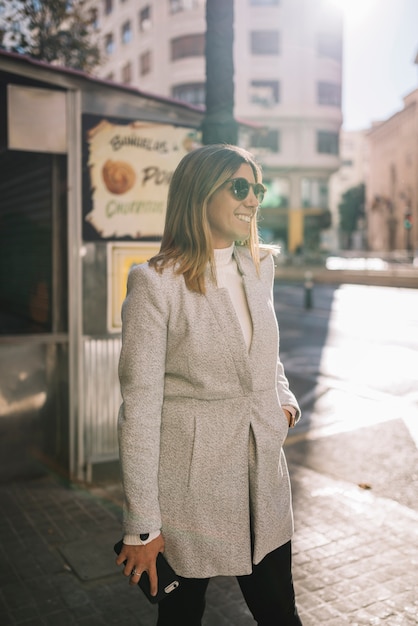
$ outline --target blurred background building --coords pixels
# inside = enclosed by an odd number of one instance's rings
[[[234,20],[235,117],[249,123],[246,136],[240,141],[256,155],[263,166],[265,183],[269,191],[263,204],[260,225],[261,233],[265,241],[279,242],[291,252],[316,251],[329,239],[321,234],[329,225],[329,177],[339,166],[339,133],[342,121],[341,102],[342,62],[342,13],[325,0],[249,0],[235,3]],[[179,99],[198,106],[205,105],[205,37],[206,25],[204,0],[90,0],[89,7],[93,14],[104,55],[104,62],[96,72],[101,77],[131,85],[149,92]]]
[[[374,124],[367,134],[370,158],[370,167],[366,189],[367,203],[368,243],[371,250],[379,252],[405,251],[411,256],[418,247],[418,230],[416,225],[418,216],[418,88],[404,98],[404,108],[383,122]]]
[[[341,92],[342,78],[343,10],[348,46],[350,41],[349,15],[358,15],[359,8],[331,0],[249,0],[242,2],[211,0],[209,11],[222,14],[220,24],[225,25],[224,9],[235,4],[233,51],[234,65],[235,118],[240,123],[238,143],[254,152],[263,166],[265,182],[269,190],[261,211],[260,228],[264,240],[281,243],[284,251],[303,254],[307,262],[322,261],[327,253],[350,251],[406,252],[408,257],[418,249],[416,141],[414,144],[416,97],[413,90],[406,98],[403,110],[363,131],[342,131]],[[73,0],[69,3],[45,0],[40,13],[37,0],[0,0],[0,50],[25,54],[42,62],[83,71],[115,84],[176,103],[183,101],[203,115],[206,98],[206,63],[211,56],[211,38],[207,37],[206,0]],[[367,89],[345,93],[346,98],[363,101]],[[395,90],[388,78],[386,91],[389,95]],[[219,73],[219,92],[227,82]],[[216,89],[208,82],[212,99]]]

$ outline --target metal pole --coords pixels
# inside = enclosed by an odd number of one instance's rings
[[[306,310],[312,309],[313,305],[313,282],[312,273],[309,271],[305,272],[304,291],[304,305]]]
[[[69,466],[70,478],[80,480],[84,479],[84,417],[82,407],[83,392],[82,323],[82,297],[81,240],[82,210],[81,169],[81,96],[80,91],[67,91],[68,161],[68,319],[69,353]]]

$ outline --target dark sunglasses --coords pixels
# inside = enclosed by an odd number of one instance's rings
[[[259,204],[261,204],[264,198],[265,193],[267,190],[262,183],[251,183],[244,178],[234,178],[226,181],[224,184],[231,183],[230,189],[233,195],[237,200],[242,201],[246,199],[250,191],[250,188],[252,188],[254,194],[257,199]]]

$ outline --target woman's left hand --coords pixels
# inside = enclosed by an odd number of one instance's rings
[[[123,572],[125,576],[130,577],[129,583],[136,586],[144,570],[148,573],[150,584],[150,589],[151,595],[156,595],[158,590],[158,581],[156,565],[156,560],[159,553],[164,551],[164,540],[161,533],[157,538],[144,545],[128,545],[124,544],[121,551],[116,560],[116,565],[121,565],[126,561]]]
[[[289,410],[288,410],[285,408],[283,408],[283,411],[287,419],[289,427],[290,427],[292,420],[292,415]]]

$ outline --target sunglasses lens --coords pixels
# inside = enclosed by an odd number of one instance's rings
[[[232,188],[235,196],[238,200],[244,200],[248,195],[250,187],[249,183],[246,179],[242,178],[238,178],[233,180],[233,184]]]
[[[253,192],[257,199],[259,204],[261,204],[264,198],[265,190],[264,186],[260,183],[250,183],[244,178],[231,179],[232,185],[232,191],[234,195],[237,200],[242,201],[246,199],[252,186]]]

